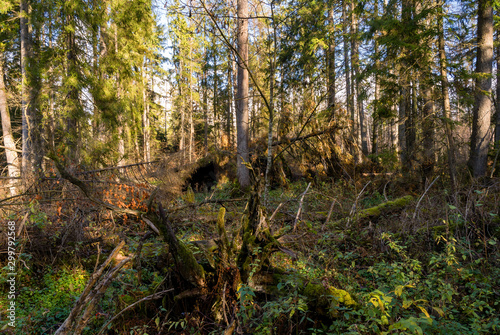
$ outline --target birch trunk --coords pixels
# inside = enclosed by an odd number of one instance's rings
[[[11,125],[11,121],[8,107],[7,96],[4,80],[3,65],[3,59],[0,59],[0,113],[1,117],[3,138],[8,169],[8,176],[10,177],[9,186],[10,194],[13,196],[17,195],[18,191],[16,185],[17,183],[15,178],[20,177],[20,172],[18,156],[15,143],[12,132]]]

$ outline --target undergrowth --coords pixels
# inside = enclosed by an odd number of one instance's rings
[[[299,206],[299,197],[308,185],[303,182],[291,183],[287,188],[270,190],[267,218],[282,204],[270,225],[271,230],[281,234],[280,243],[290,252],[276,252],[271,259],[272,264],[283,271],[275,292],[263,292],[246,285],[239,286],[233,302],[228,296],[208,308],[220,309],[220,318],[216,320],[203,313],[198,302],[173,301],[173,295],[139,304],[123,314],[102,331],[109,334],[219,334],[232,327],[235,333],[276,334],[487,334],[500,333],[499,201],[499,188],[472,186],[452,196],[442,189],[431,190],[420,200],[420,194],[404,209],[356,222],[356,213],[365,208],[373,207],[406,194],[399,183],[388,181],[355,184],[342,181],[314,183],[306,195],[296,231],[292,231]],[[25,238],[18,240],[17,302],[16,329],[6,326],[7,284],[2,280],[0,329],[11,334],[51,334],[64,321],[93,271],[111,249],[118,236],[127,241],[126,255],[132,256],[141,250],[140,260],[122,271],[106,292],[85,332],[95,335],[105,323],[129,305],[158,291],[176,287],[177,279],[172,271],[174,264],[163,241],[156,238],[140,241],[147,229],[139,218],[95,215],[92,209],[83,209],[78,219],[84,222],[83,241],[80,235],[69,235],[65,232],[75,208],[37,204],[30,205]],[[203,254],[204,242],[216,237],[215,223],[220,204],[212,203],[191,207],[184,205],[206,199],[232,199],[236,187],[228,182],[206,193],[180,196],[170,203],[185,208],[170,215],[178,237],[194,251],[195,256]],[[226,227],[236,235],[245,202],[226,202]],[[333,288],[320,310],[312,308],[308,301],[314,284]],[[99,248],[84,241],[97,236],[100,228],[103,238]],[[2,279],[7,276],[6,260],[2,257]],[[41,238],[44,245],[27,243],[27,239]],[[331,225],[346,217],[352,217],[348,224]]]

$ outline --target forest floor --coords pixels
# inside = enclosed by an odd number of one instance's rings
[[[296,182],[271,190],[262,212],[266,227],[280,244],[269,257],[268,268],[277,269],[275,289],[242,283],[231,289],[225,286],[237,281],[208,278],[214,285],[206,291],[195,293],[189,291],[178,274],[178,267],[162,238],[149,232],[148,223],[140,217],[108,210],[73,191],[64,201],[44,201],[44,197],[35,197],[27,203],[3,210],[1,245],[7,245],[8,221],[16,222],[17,231],[15,273],[15,327],[9,326],[10,283],[7,247],[1,247],[0,330],[7,334],[53,334],[68,316],[92,275],[121,240],[126,244],[113,262],[132,257],[97,299],[82,334],[154,334],[491,334],[500,333],[500,262],[499,249],[500,227],[500,179],[490,179],[486,185],[470,184],[452,193],[442,178],[419,188],[418,183],[399,177],[382,175],[351,181],[312,180]],[[180,192],[163,200],[168,219],[176,236],[192,253],[205,270],[220,276],[238,275],[229,264],[225,269],[208,257],[218,245],[218,223],[221,219],[221,207],[225,208],[224,224],[230,241],[237,245],[244,215],[248,208],[248,194],[242,194],[233,183],[219,183],[207,193]],[[113,196],[115,206],[137,210],[146,210],[150,190],[145,186],[117,184],[102,191],[102,200]],[[312,292],[314,287],[325,287],[330,294]],[[256,248],[251,252],[262,253],[266,251]]]

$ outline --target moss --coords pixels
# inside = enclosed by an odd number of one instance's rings
[[[223,207],[221,207],[218,214],[217,221],[217,230],[221,243],[221,257],[223,262],[226,263],[231,256],[232,254],[227,234],[225,227],[225,217],[226,209]]]
[[[322,313],[327,314],[331,317],[338,317],[338,307],[341,305],[348,306],[352,306],[356,305],[356,303],[348,292],[344,290],[335,288],[331,286],[327,288],[320,284],[308,283],[303,290],[302,294],[307,297],[310,302],[314,304],[321,314]],[[323,311],[327,308],[327,312]]]
[[[305,288],[304,287],[303,293],[307,298],[313,301],[315,301],[320,305],[325,305],[327,301],[326,297],[326,293],[327,293],[324,287],[320,284],[318,284],[308,283]]]
[[[405,207],[413,200],[412,196],[408,195],[391,201],[388,201],[377,206],[376,206],[362,210],[355,216],[355,220],[361,221],[370,218],[375,218],[390,212],[403,209]],[[352,218],[347,217],[332,223],[331,226],[340,226],[346,224],[352,220]]]
[[[356,305],[356,303],[349,293],[345,290],[337,289],[333,287],[329,287],[328,292],[329,290],[330,295],[336,298],[338,302],[342,304],[347,306],[351,306]]]
[[[193,254],[189,248],[185,244],[178,240],[178,246],[176,254],[174,257],[176,258],[178,266],[182,276],[188,281],[197,286],[205,286],[205,272],[203,268],[196,260]]]
[[[380,207],[373,207],[363,210],[360,214],[360,216],[366,217],[373,216],[379,216],[381,215],[381,211]]]
[[[189,185],[187,190],[183,198],[188,203],[194,203],[195,201],[195,195],[193,190],[190,185]]]

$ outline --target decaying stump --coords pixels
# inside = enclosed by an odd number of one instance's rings
[[[197,262],[193,252],[188,245],[177,239],[170,224],[167,219],[163,210],[160,205],[160,217],[157,225],[176,264],[175,270],[192,288],[187,289],[175,296],[174,300],[188,299],[196,296],[207,300],[206,306],[211,306],[212,317],[219,322],[224,321],[229,327],[234,326],[234,309],[228,306],[237,304],[240,287],[245,286],[267,295],[278,296],[286,293],[280,292],[278,284],[285,282],[291,278],[297,283],[297,288],[300,294],[306,297],[309,309],[326,317],[337,317],[338,306],[352,306],[357,305],[348,292],[320,283],[313,282],[296,273],[287,271],[272,266],[270,260],[272,253],[281,250],[286,250],[272,233],[267,222],[264,209],[260,204],[260,189],[257,184],[250,194],[246,209],[241,219],[241,227],[239,232],[231,234],[227,232],[225,225],[225,208],[221,207],[218,214],[216,226],[218,237],[214,240],[194,243],[202,253],[201,257],[210,265],[204,268]]]

